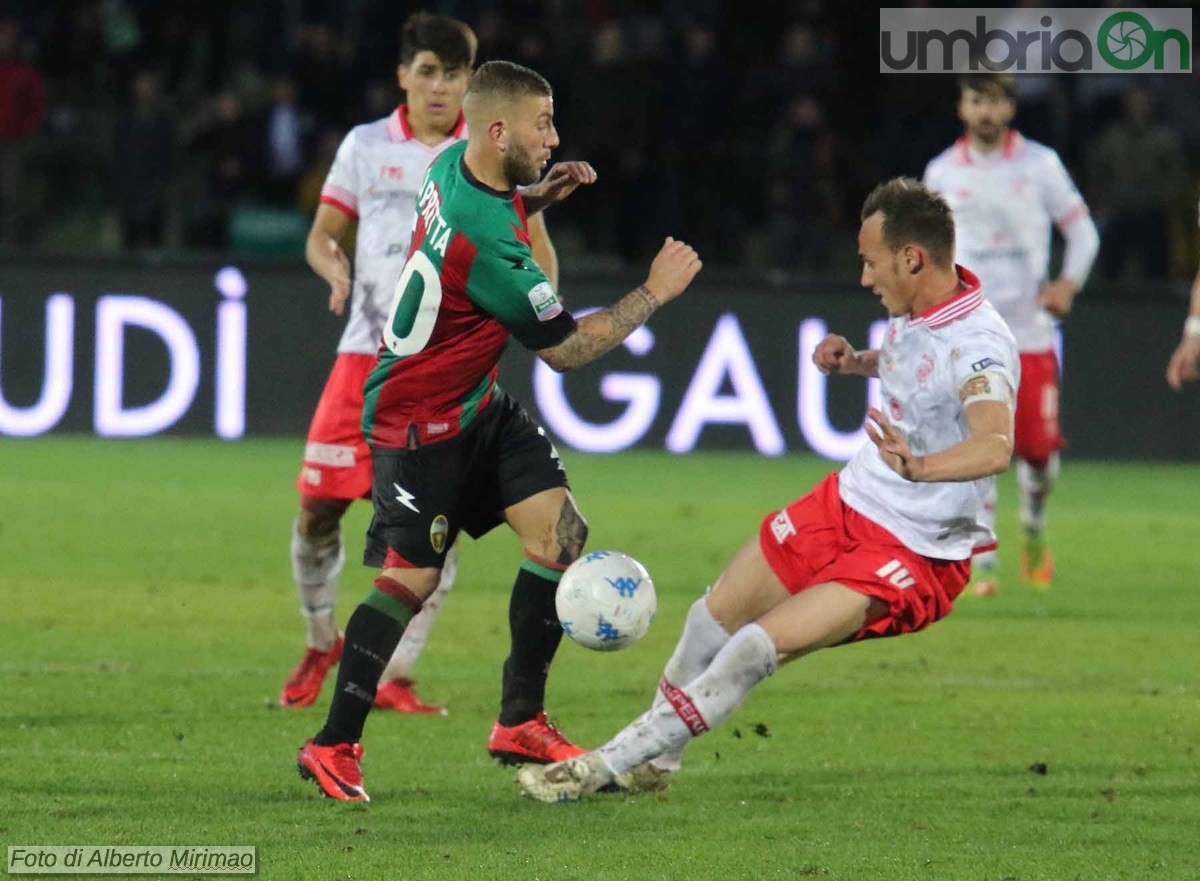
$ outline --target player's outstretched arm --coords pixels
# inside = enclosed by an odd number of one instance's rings
[[[575,331],[556,346],[538,351],[538,355],[555,371],[564,372],[587,364],[616,347],[661,306],[682,294],[703,265],[694,249],[685,243],[668,237],[652,263],[646,282],[627,294],[614,305],[589,314],[579,319]]]
[[[828,334],[814,350],[812,358],[814,363],[823,374],[857,375],[871,377],[878,377],[878,350],[856,351],[844,337],[834,334]]]
[[[306,241],[305,257],[310,267],[330,285],[329,310],[338,315],[343,314],[350,291],[350,263],[339,242],[350,226],[350,219],[340,210],[328,204],[320,204]]]

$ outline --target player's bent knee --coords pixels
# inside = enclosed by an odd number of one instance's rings
[[[564,566],[568,565],[580,557],[586,543],[589,531],[587,523],[568,493],[564,498],[553,522],[549,525],[549,529],[529,530],[522,537],[522,542],[527,554]]]
[[[423,603],[436,589],[440,580],[441,570],[436,568],[411,569],[407,568],[385,568],[380,571],[379,576],[376,580],[377,586],[380,579],[386,579],[401,585]]]
[[[705,599],[709,613],[730,634],[756,620],[787,599],[791,595],[764,557],[757,538],[747,542],[737,553],[726,569],[720,575]]]
[[[349,500],[329,499],[306,495],[301,497],[301,505],[297,520],[297,531],[303,538],[318,539],[328,537],[337,531],[342,517],[350,505]]]

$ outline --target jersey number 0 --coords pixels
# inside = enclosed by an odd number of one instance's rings
[[[398,357],[405,357],[421,351],[428,344],[435,326],[443,295],[439,272],[425,253],[417,249],[411,256],[406,264],[396,287],[389,316],[384,328],[384,341],[389,350]]]

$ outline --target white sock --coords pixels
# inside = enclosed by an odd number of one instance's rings
[[[729,640],[730,636],[707,608],[706,597],[701,597],[690,607],[681,636],[674,652],[664,669],[662,679],[653,699],[652,708],[656,708],[667,700],[665,693],[670,688],[691,682],[705,671],[713,659]],[[653,764],[664,770],[677,771],[680,766],[683,751],[689,741],[685,741],[680,746],[654,758]]]
[[[310,647],[328,651],[336,643],[338,634],[333,615],[337,594],[338,580],[345,563],[345,552],[341,541],[340,530],[336,530],[329,536],[316,540],[301,536],[298,531],[298,521],[294,521],[290,549],[293,577],[297,584],[301,601],[301,611],[306,621],[306,640]]]
[[[998,493],[995,478],[990,478],[985,491],[983,506],[980,513],[979,520],[995,534],[996,530]],[[972,570],[977,576],[980,569],[995,569],[998,564],[997,554],[994,550],[975,554],[972,559]]]
[[[756,684],[774,673],[777,668],[777,650],[770,636],[757,624],[749,624],[740,629],[718,653],[705,671],[683,689],[676,689],[669,699],[644,713],[597,751],[606,765],[614,774],[621,774],[654,757],[680,748],[692,739],[724,722],[730,716]]]
[[[1017,480],[1019,491],[1019,516],[1022,527],[1030,534],[1036,536],[1043,529],[1045,521],[1045,504],[1059,473],[1060,467],[1060,455],[1055,451],[1045,465],[1040,467],[1031,465],[1023,460],[1017,462]]]
[[[379,681],[384,682],[397,678],[412,679],[412,671],[424,647],[430,632],[456,577],[458,552],[456,544],[447,553],[437,588],[424,602],[421,610],[408,624],[398,644]]]

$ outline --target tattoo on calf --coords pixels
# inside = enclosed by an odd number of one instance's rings
[[[567,566],[578,558],[586,542],[588,531],[586,522],[575,506],[572,500],[569,498],[564,501],[555,527],[557,543],[559,549],[556,562]]]

